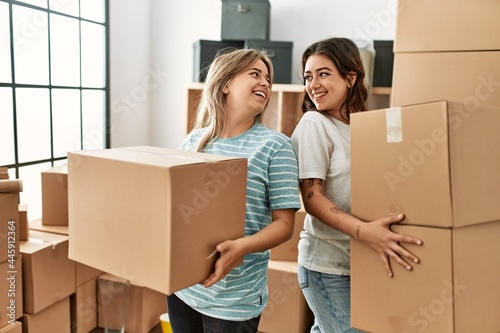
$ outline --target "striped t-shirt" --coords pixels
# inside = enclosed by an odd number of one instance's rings
[[[271,214],[272,210],[291,208],[300,209],[300,202],[298,188],[298,169],[296,157],[290,139],[283,134],[271,130],[256,122],[247,132],[233,138],[219,138],[206,144],[201,152],[237,157],[248,158],[248,166],[245,236],[249,236],[256,233],[271,223]],[[251,319],[261,314],[267,302],[268,297],[267,284],[267,273],[269,257],[269,250],[245,255],[243,264],[231,270],[228,275],[207,289],[201,283],[175,293],[177,296],[190,306],[201,313],[212,317],[229,320],[240,321]],[[182,150],[194,150],[203,130],[195,130],[187,138],[182,146]]]

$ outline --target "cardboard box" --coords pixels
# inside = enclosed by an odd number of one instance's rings
[[[65,297],[65,298],[55,303],[41,311],[35,314],[24,314],[22,321],[23,328],[23,332],[36,333],[59,332],[71,332],[70,305],[69,297]]]
[[[23,291],[22,268],[22,256],[18,256],[14,261],[7,261],[0,263],[0,311],[0,328],[7,326],[11,326],[15,321],[23,316]]]
[[[0,333],[22,333],[22,324],[20,321],[16,321],[2,328],[0,328]]]
[[[458,227],[481,223],[500,219],[500,178],[497,173],[500,168],[500,156],[497,151],[500,146],[500,133],[497,128],[500,121],[500,109],[481,106],[470,108],[464,104],[442,101],[357,113],[351,116],[351,202],[353,214],[368,222],[398,212],[406,213],[405,224],[444,227]]]
[[[395,54],[393,80],[390,106],[402,106],[411,104],[424,103],[439,100],[449,100],[466,104],[472,107],[480,105],[500,106],[500,100],[500,60],[500,51],[493,52],[458,52],[424,53],[405,53]]]
[[[19,223],[19,240],[22,241],[26,241],[28,238],[29,229],[29,225],[27,211],[27,205],[18,205]]]
[[[216,257],[214,253],[215,247],[220,241],[244,237],[247,164],[247,159],[151,147],[129,147],[68,153],[69,171],[69,216],[70,246],[69,255],[71,259],[165,294],[169,294],[204,280],[213,270]]]
[[[283,261],[269,261],[268,282],[269,297],[268,302],[261,316],[261,320],[259,326],[259,332],[268,333],[304,333],[311,323],[313,319],[313,315],[308,306],[298,282],[297,271],[297,262]]]
[[[500,318],[497,313],[500,308],[500,290],[498,283],[500,279],[500,268],[496,263],[500,263],[500,244],[497,239],[500,234],[500,221],[493,222],[452,229],[398,225],[392,228],[396,232],[421,238],[424,242],[422,246],[405,246],[421,258],[421,264],[414,264],[414,270],[410,272],[391,260],[394,277],[389,278],[378,255],[362,241],[351,239],[351,314],[352,326],[370,332],[445,333],[500,332]]]
[[[4,262],[10,259],[11,260],[19,255],[19,218],[18,207],[19,193],[0,193],[0,262]]]
[[[98,276],[102,274],[103,272],[92,267],[76,262],[75,261],[76,271],[76,287],[79,287],[83,285],[92,280],[95,280]]]
[[[76,292],[70,296],[70,309],[72,328],[71,333],[86,333],[90,332],[97,327],[97,279],[93,279],[76,288]]]
[[[104,328],[106,322],[109,329],[120,329],[122,325],[122,321],[120,321],[120,312],[128,295],[128,304],[127,319],[125,327],[126,332],[143,333],[148,333],[160,322],[159,318],[161,314],[167,312],[167,300],[166,295],[142,286],[131,284],[128,289],[124,287],[109,286],[98,282],[99,289],[98,312],[98,327]],[[99,277],[98,281],[121,281],[114,276],[109,274],[104,274]]]
[[[56,167],[54,167],[41,173],[42,189],[42,225],[55,225],[68,226],[68,202],[67,163]]]
[[[443,0],[439,1],[427,0],[399,0],[398,6],[397,17],[395,47],[396,52],[464,51],[477,50],[500,50],[500,39],[495,32],[500,31],[500,21],[498,17],[500,10],[500,2],[493,0]]]
[[[30,230],[29,241],[21,242],[20,248],[23,258],[23,280],[24,312],[30,314],[34,314],[69,296],[75,292],[75,262],[68,258],[68,237],[66,236]]]
[[[270,249],[270,256],[271,260],[282,261],[298,261],[298,243],[300,239],[300,233],[303,229],[304,221],[306,214],[307,214],[303,208],[295,212],[295,218],[294,231],[293,235],[291,239],[274,248]]]
[[[66,224],[66,226],[48,225],[43,225],[42,223],[42,219],[34,219],[36,220],[29,221],[29,229],[38,231],[50,233],[63,235],[68,236],[69,234],[69,228]]]

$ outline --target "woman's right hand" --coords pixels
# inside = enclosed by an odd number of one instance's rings
[[[390,263],[391,258],[406,269],[411,271],[414,267],[408,262],[419,263],[420,259],[401,245],[401,243],[408,243],[418,245],[423,245],[422,241],[411,236],[398,234],[390,230],[390,226],[395,223],[402,221],[404,218],[404,214],[400,214],[382,218],[371,222],[367,222],[362,225],[357,233],[357,238],[363,241],[375,251],[378,253],[380,258],[384,264],[387,273],[391,278],[393,275],[392,269]]]

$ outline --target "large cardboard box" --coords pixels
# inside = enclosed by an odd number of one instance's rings
[[[68,258],[68,237],[66,236],[30,230],[29,235],[29,240],[21,242],[20,249],[23,259],[23,290],[24,312],[30,314],[34,314],[69,296],[75,292],[75,262]]]
[[[244,237],[247,163],[247,159],[151,147],[128,147],[68,153],[69,222],[70,242],[69,255],[71,259],[165,294],[169,294],[204,280],[212,273],[216,257],[214,253],[215,247],[220,241]]]
[[[51,225],[68,226],[68,203],[67,164],[58,166],[54,167],[41,173],[42,201],[42,225]]]
[[[104,328],[106,327],[111,330],[117,330],[122,327],[121,314],[124,305],[128,304],[127,311],[125,329],[126,332],[142,333],[149,333],[159,322],[160,315],[167,312],[167,300],[166,295],[152,290],[148,288],[134,284],[130,284],[129,288],[120,287],[121,280],[110,274],[102,274],[98,280],[98,327]],[[114,281],[118,284],[109,285],[108,281]]]
[[[86,333],[90,332],[97,327],[97,283],[96,279],[92,279],[76,288],[76,292],[70,296],[70,309],[72,329],[71,333]]]
[[[298,245],[300,238],[300,234],[303,229],[304,221],[305,217],[307,213],[304,209],[299,209],[301,210],[296,211],[295,216],[294,232],[291,239],[270,250],[270,256],[271,260],[282,261],[298,261]]]
[[[497,128],[500,121],[500,109],[491,107],[479,106],[471,108],[465,104],[443,101],[356,113],[351,116],[351,160],[352,212],[363,220],[370,221],[395,213],[401,212],[406,214],[405,224],[432,226],[439,227],[457,227],[481,223],[500,219],[500,156],[497,151],[500,146],[500,133]]]
[[[496,32],[500,31],[500,21],[498,17],[500,10],[500,2],[495,0],[442,0],[438,1],[432,0],[399,0],[397,15],[395,46],[395,52],[465,51],[476,50],[500,50],[500,40]]]
[[[65,298],[55,303],[41,311],[35,314],[24,314],[22,319],[23,333],[42,333],[55,332],[53,333],[71,332],[70,305],[69,297],[65,297]]]
[[[302,293],[298,280],[297,273],[297,262],[285,261],[275,261],[271,260],[269,263],[268,278],[269,300],[261,316],[261,320],[259,326],[259,332],[268,333],[304,333],[313,320],[313,316]]]
[[[409,272],[396,263],[391,261],[394,277],[389,278],[377,253],[357,239],[351,239],[351,314],[352,326],[369,332],[398,333],[443,333],[500,332],[500,317],[497,312],[500,307],[500,266],[500,244],[497,239],[500,234],[500,221],[481,224],[452,229],[403,225],[397,225],[392,228],[396,232],[421,238],[424,242],[422,246],[405,246],[420,257],[422,263],[414,265],[414,270]]]
[[[483,105],[500,106],[500,55],[500,51],[493,51],[489,52],[455,52],[401,53],[395,54],[393,80],[390,106],[402,106],[411,104],[422,103],[439,100],[449,100],[464,103],[472,107]]]
[[[7,261],[0,263],[0,296],[0,328],[14,324],[16,320],[23,316],[23,291],[22,268],[22,256],[18,256],[15,260]]]
[[[19,255],[19,236],[20,232],[18,207],[19,193],[0,193],[0,262],[4,262],[10,259],[11,260]]]

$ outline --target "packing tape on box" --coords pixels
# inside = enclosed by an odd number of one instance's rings
[[[396,107],[392,108],[386,108],[386,121],[387,141],[388,143],[393,142],[402,142],[403,140],[402,126],[401,109],[400,107]]]
[[[28,240],[29,242],[37,244],[42,244],[51,246],[53,250],[56,248],[58,243],[55,241],[46,241],[42,239],[36,238],[31,238],[31,236]]]
[[[210,163],[219,162],[219,161],[207,158],[196,157],[192,156],[179,155],[175,155],[175,158],[177,158],[195,162],[200,163]],[[128,151],[152,155],[161,156],[172,156],[162,153],[160,153],[149,151],[130,149],[125,148],[121,147],[123,148],[114,148],[118,150]],[[206,154],[204,153],[198,153],[201,154]]]

